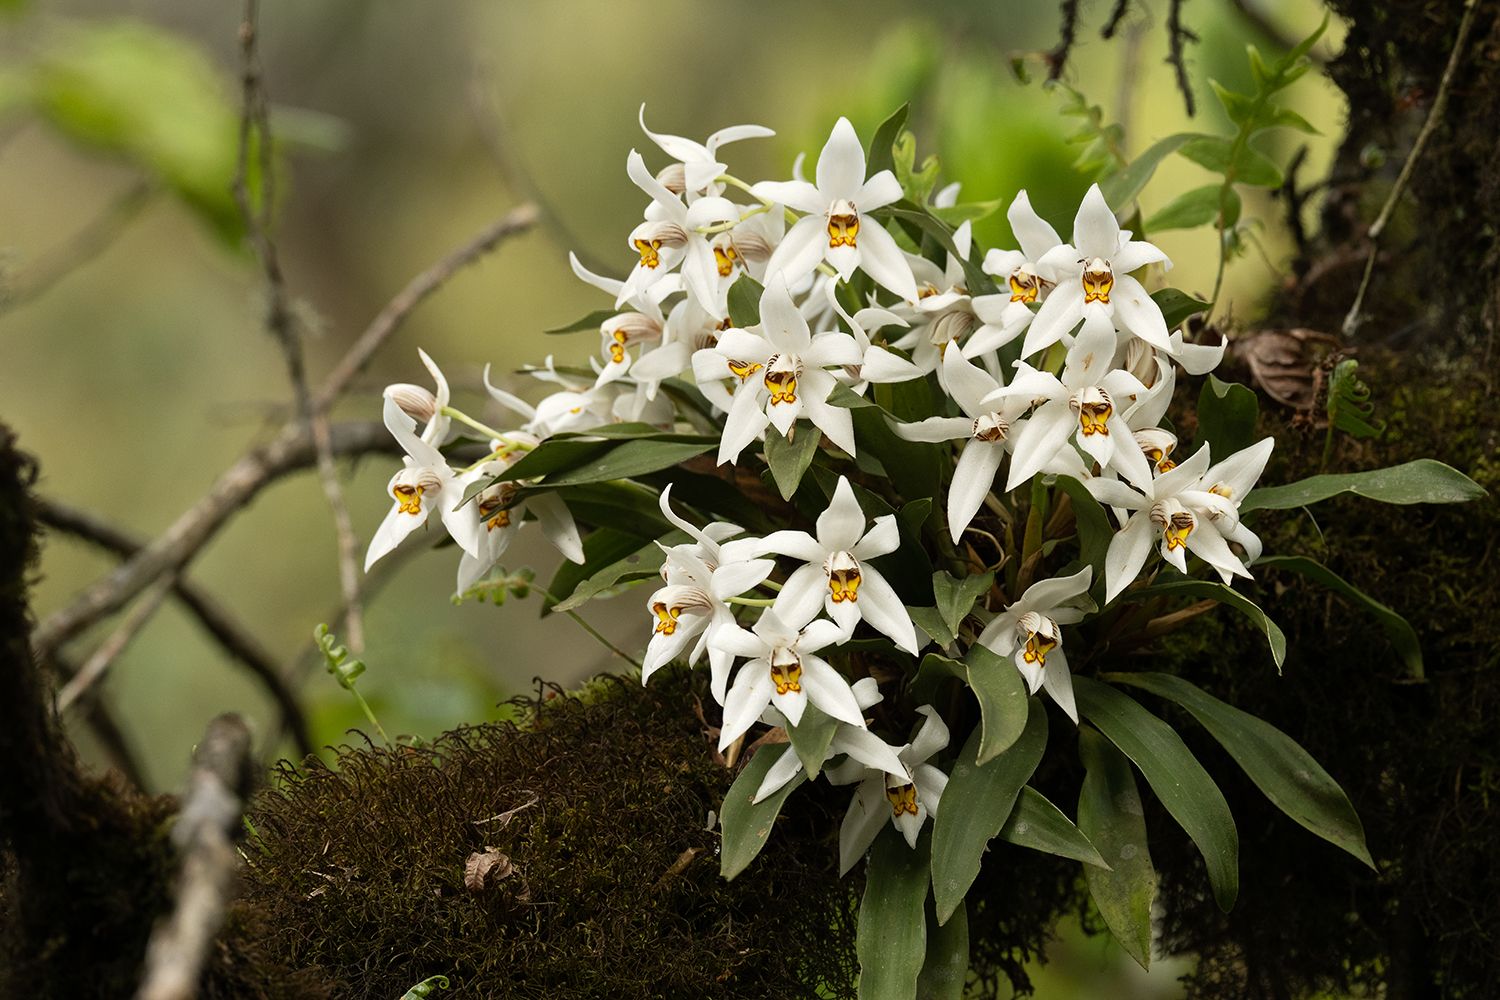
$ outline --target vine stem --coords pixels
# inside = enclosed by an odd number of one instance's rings
[[[1464,11],[1450,55],[1441,78],[1439,88],[1411,150],[1377,217],[1368,230],[1370,247],[1362,277],[1353,302],[1342,323],[1341,332],[1346,337],[1352,336],[1358,327],[1360,312],[1370,283],[1378,252],[1380,236],[1392,217],[1398,200],[1405,189],[1429,139],[1441,121],[1455,75],[1468,39],[1477,5],[1476,0],[1466,0]]]

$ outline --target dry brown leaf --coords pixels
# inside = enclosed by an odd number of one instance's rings
[[[488,884],[492,885],[512,875],[514,871],[513,865],[508,857],[494,848],[487,846],[483,852],[473,852],[466,861],[464,872],[464,884],[467,889],[474,892],[482,891]]]

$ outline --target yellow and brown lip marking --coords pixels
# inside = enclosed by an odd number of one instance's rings
[[[846,602],[857,603],[861,576],[857,567],[850,569],[836,569],[831,571],[829,575],[829,587],[833,603],[841,603]]]
[[[614,363],[622,363],[625,359],[625,350],[628,338],[628,334],[622,329],[616,329],[612,334],[612,342],[609,348],[611,358]]]
[[[1165,473],[1176,467],[1176,463],[1170,458],[1171,448],[1148,447],[1143,449],[1144,454],[1155,466],[1158,472]]]
[[[729,277],[740,257],[734,246],[730,245],[714,245],[713,250],[716,262],[717,271],[720,277]]]
[[[1189,536],[1195,528],[1195,517],[1190,513],[1184,511],[1172,514],[1164,528],[1164,536],[1168,552],[1185,546]]]
[[[678,619],[683,610],[682,606],[669,606],[663,602],[654,602],[650,608],[657,620],[654,629],[654,634],[673,635],[678,627]]]
[[[1110,303],[1110,293],[1114,284],[1114,276],[1109,267],[1100,259],[1097,258],[1087,263],[1082,275],[1082,283],[1085,303],[1098,302],[1106,305]]]
[[[1042,288],[1042,282],[1039,276],[1018,270],[1011,275],[1008,282],[1011,290],[1011,302],[1035,303]]]
[[[392,493],[398,503],[398,508],[400,513],[415,515],[422,515],[421,499],[424,492],[423,486],[411,484],[398,484],[392,487]]]
[[[904,814],[908,814],[915,817],[918,813],[917,793],[914,784],[909,783],[894,787],[887,787],[886,796],[891,805],[893,816],[898,818]]]
[[[770,676],[775,686],[777,695],[785,695],[790,692],[802,692],[800,680],[803,672],[800,658],[791,655],[788,662],[781,662],[774,657],[770,666]]]
[[[1112,404],[1106,399],[1101,401],[1080,403],[1079,416],[1082,433],[1086,436],[1097,434],[1108,436],[1109,432],[1107,423],[1112,415]]]
[[[1047,654],[1059,645],[1057,639],[1048,637],[1038,632],[1030,634],[1024,646],[1023,658],[1025,662],[1045,667]]]
[[[764,377],[764,384],[771,394],[770,404],[792,403],[796,402],[797,382],[797,373],[793,370],[786,371],[767,371]]]
[[[636,239],[632,242],[640,255],[640,266],[655,270],[660,266],[660,257],[659,252],[664,242],[659,239]]]
[[[853,213],[846,214],[831,214],[828,218],[829,249],[841,246],[848,246],[852,248],[857,248],[857,238],[860,226],[858,214]]]
[[[511,511],[503,507],[506,497],[502,491],[488,496],[482,495],[477,504],[479,514],[488,532],[492,531],[498,528],[508,527],[511,523]]]
[[[728,359],[727,364],[729,371],[743,382],[764,366],[759,363]]]

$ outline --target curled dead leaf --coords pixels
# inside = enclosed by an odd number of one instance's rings
[[[484,851],[471,853],[465,862],[464,873],[464,884],[469,891],[478,892],[514,874],[514,868],[509,858],[495,848],[487,846]]]

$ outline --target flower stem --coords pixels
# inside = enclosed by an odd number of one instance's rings
[[[470,417],[456,408],[446,406],[442,408],[441,413],[466,425],[471,428],[480,432],[491,438],[504,440],[506,436],[504,432],[496,430]]]
[[[367,701],[352,683],[347,686],[347,689],[356,701],[369,722],[379,734],[383,742],[389,747],[393,744],[376,717]]]
[[[732,597],[727,599],[726,603],[754,607],[768,608],[774,605],[774,599],[770,598],[754,598]]]
[[[617,646],[580,616],[576,611],[569,609],[564,612],[586,632],[608,650],[636,668],[641,670],[642,664]],[[538,588],[538,591],[555,605],[560,602],[558,598],[545,589]]]

